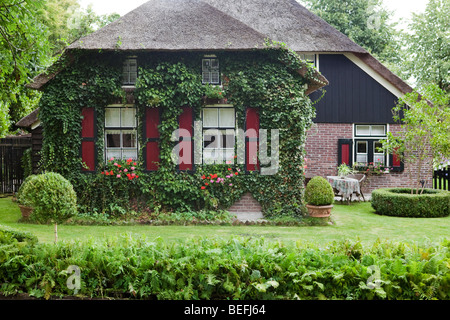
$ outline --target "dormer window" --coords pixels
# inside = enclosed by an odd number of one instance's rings
[[[213,84],[217,85],[220,84],[220,79],[219,60],[215,56],[213,57],[205,57],[202,61],[202,83],[205,84]]]
[[[129,57],[124,61],[123,68],[123,85],[130,85],[134,86],[136,82],[137,76],[137,61],[136,57]]]

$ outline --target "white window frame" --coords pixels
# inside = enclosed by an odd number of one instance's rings
[[[233,105],[212,105],[206,106],[202,109],[202,151],[203,163],[207,164],[220,163],[225,163],[228,161],[233,161],[234,157],[236,140],[236,112]],[[221,126],[220,121],[220,109],[233,109],[233,126]],[[205,110],[212,110],[217,109],[217,126],[209,126],[205,124],[204,120],[204,116]],[[211,142],[216,145],[210,147],[205,147],[205,134],[209,134],[216,137],[220,141],[216,142],[217,141]],[[233,135],[233,148],[225,148],[223,145],[223,134],[227,135],[225,136]],[[213,157],[209,156],[209,152],[213,151]]]
[[[138,69],[137,61],[137,57],[135,56],[131,56],[126,59],[123,63],[122,74],[122,84],[125,86],[135,86],[137,78],[137,67]],[[132,70],[132,66],[131,65],[133,62],[135,66],[135,70]]]
[[[306,53],[300,53],[298,54],[301,59],[308,62],[313,64],[316,68],[318,71],[319,69],[319,54],[304,52]]]
[[[389,131],[389,124],[353,124],[353,143],[354,147],[353,158],[353,163],[361,163],[357,161],[358,152],[358,148],[357,143],[367,141],[367,164],[372,163],[376,164],[377,162],[375,160],[377,156],[383,156],[383,166],[387,167],[391,164],[389,162],[390,160],[388,154],[376,152],[375,146],[376,142],[387,139],[387,135]],[[384,135],[379,134],[373,130],[373,127],[377,127],[382,125],[384,128]],[[369,127],[368,133],[364,134],[358,133],[358,129],[361,127]],[[372,153],[369,152],[369,148],[373,148]],[[369,154],[372,154],[373,158],[369,158]]]
[[[205,56],[202,60],[202,84],[206,84],[219,85],[221,84],[220,73],[220,62],[218,58],[214,55],[210,55],[212,56]],[[218,76],[217,77],[217,81],[212,81],[213,77],[213,74]],[[218,65],[215,67],[212,66],[214,62]],[[208,79],[204,79],[206,74],[208,74]]]
[[[138,125],[137,116],[136,118],[137,110],[134,105],[110,105],[105,108],[105,115],[104,138],[104,149],[105,161],[109,160],[112,156],[112,152],[116,153],[120,153],[120,156],[114,156],[115,159],[126,159],[131,158],[136,161],[138,157],[139,141],[137,131]],[[106,115],[107,109],[112,109],[115,108],[120,109],[119,116],[119,126],[107,126],[107,120]],[[130,108],[134,109],[134,126],[122,126],[122,109],[130,109]],[[120,131],[120,147],[108,147],[108,133],[112,131]],[[127,131],[133,131],[135,139],[134,142],[135,147],[123,147],[123,134]],[[136,155],[135,156],[131,156],[128,154],[132,152]]]

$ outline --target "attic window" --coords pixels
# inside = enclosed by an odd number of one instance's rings
[[[219,61],[216,57],[210,57],[202,59],[202,83],[205,84],[220,84],[220,80]]]
[[[318,63],[317,62],[317,55],[315,54],[309,54],[305,53],[307,54],[299,54],[300,58],[305,61],[313,64],[317,67]]]
[[[125,60],[123,66],[123,85],[135,85],[137,77],[137,59],[134,57],[130,57]]]

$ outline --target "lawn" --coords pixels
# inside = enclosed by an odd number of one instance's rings
[[[122,226],[86,226],[58,225],[58,237],[60,241],[69,240],[77,241],[95,238],[113,237],[122,234],[140,235],[153,239],[160,237],[167,241],[182,241],[195,237],[231,237],[235,236],[248,237],[262,237],[268,240],[281,241],[286,243],[299,241],[325,245],[330,241],[351,240],[359,240],[364,244],[369,244],[376,240],[411,241],[420,243],[437,242],[445,238],[450,238],[450,217],[440,218],[402,218],[376,215],[368,202],[364,203],[355,203],[348,205],[336,204],[332,212],[332,216],[335,224],[326,226],[295,227],[279,226],[152,226],[144,225]],[[17,223],[21,215],[17,205],[8,198],[0,198],[0,224],[35,234],[41,242],[54,242],[54,227],[50,225],[39,225],[23,223]]]

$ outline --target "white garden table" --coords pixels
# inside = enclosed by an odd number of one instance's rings
[[[337,176],[327,176],[327,178],[333,188],[334,191],[335,189],[335,194],[342,197],[342,200],[345,200],[350,201],[353,193],[361,194],[360,193],[360,185],[358,180],[356,179],[345,177],[345,178]]]

